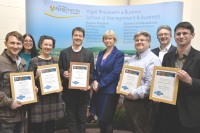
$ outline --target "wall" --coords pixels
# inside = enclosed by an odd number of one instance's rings
[[[4,43],[5,37],[8,32],[13,31],[18,31],[23,34],[25,33],[25,26],[26,28],[25,21],[25,0],[0,0],[0,53],[2,52],[5,46]]]
[[[11,31],[16,30],[23,34],[26,32],[25,17],[25,1],[27,0],[0,0],[0,45],[1,45],[0,49],[0,53],[3,51],[4,47],[4,40],[7,33]],[[183,21],[188,21],[192,23],[194,25],[195,29],[196,37],[193,39],[192,46],[200,50],[200,12],[200,4],[199,0],[175,0],[184,2]],[[147,4],[164,2],[175,1],[173,0],[153,0],[149,1],[145,0],[83,0],[73,0],[73,4],[74,3],[82,4],[95,5],[128,5]],[[54,0],[56,1],[60,1],[69,2],[69,4],[72,0]]]

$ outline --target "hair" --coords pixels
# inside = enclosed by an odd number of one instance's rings
[[[144,31],[141,31],[136,33],[135,34],[133,39],[135,40],[137,37],[142,35],[145,36],[147,41],[150,42],[151,42],[151,36],[148,32]]]
[[[170,31],[170,35],[171,34],[171,30],[172,31],[170,26],[166,25],[162,25],[158,27],[157,30],[157,34],[158,36],[158,32],[162,29],[165,29],[169,31]]]
[[[112,37],[114,38],[114,43],[116,44],[118,40],[117,41],[117,37],[115,33],[113,33],[115,32],[111,30],[107,30],[104,34],[102,38],[103,43],[104,41],[104,39],[111,36]]]
[[[19,42],[20,41],[23,42],[23,38],[21,34],[20,33],[16,31],[11,31],[13,32],[10,32],[6,35],[5,40],[7,42],[10,36],[13,36],[17,38]]]
[[[41,36],[38,42],[38,46],[41,50],[41,47],[40,47],[45,39],[49,39],[53,41],[53,48],[55,48],[55,39],[53,37],[44,35],[42,36]]]
[[[25,39],[28,35],[32,40],[33,46],[31,50],[31,58],[35,57],[39,54],[38,53],[36,49],[35,41],[32,35],[28,34],[24,34],[23,37],[23,44]],[[24,45],[22,49],[20,52],[21,53],[25,51]]]
[[[79,31],[83,33],[83,37],[85,37],[85,30],[81,27],[75,27],[72,31],[72,36],[73,36],[75,31]]]
[[[187,22],[181,22],[177,24],[174,30],[175,33],[177,29],[180,28],[185,28],[189,30],[190,30],[191,33],[194,33],[194,28],[191,23]]]

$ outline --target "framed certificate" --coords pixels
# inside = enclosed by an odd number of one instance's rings
[[[89,86],[89,81],[90,69],[90,65],[89,63],[75,62],[70,62],[70,71],[69,86],[67,86],[71,89],[82,89],[80,88],[85,89],[83,88],[87,89]]]
[[[127,94],[133,89],[135,89],[140,86],[140,84],[143,72],[143,68],[136,67],[132,66],[124,65],[120,77],[119,85],[117,89],[117,93],[125,95],[129,95]]]
[[[41,91],[42,95],[44,95],[52,93],[60,92],[62,91],[62,87],[60,78],[60,74],[58,64],[50,64],[52,65],[48,65],[38,66],[39,71],[40,69],[41,74],[39,78],[40,82]]]
[[[178,90],[179,79],[177,77],[177,71],[181,69],[177,68],[165,67],[158,66],[155,66],[154,69],[153,74],[151,87],[150,91],[150,95],[149,98],[153,100],[162,102],[170,104],[176,105],[177,94]]]
[[[35,90],[35,82],[33,72],[20,72],[16,73],[10,73],[10,81],[11,85],[12,97],[13,99],[17,99],[18,101],[22,102],[23,106],[24,104],[28,104],[32,103],[37,102],[37,96]]]

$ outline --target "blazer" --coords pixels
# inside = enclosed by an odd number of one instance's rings
[[[179,80],[178,94],[177,99],[177,105],[178,112],[180,119],[181,123],[186,127],[199,127],[200,125],[200,51],[195,50],[192,46],[190,51],[182,68],[182,70],[186,71],[191,77],[192,79],[192,84],[193,85],[189,86],[185,83]],[[163,66],[174,67],[175,67],[176,55],[176,50],[173,50],[172,52],[165,54],[163,61]]]
[[[98,82],[98,86],[99,92],[107,94],[115,94],[116,92],[116,87],[117,87],[120,75],[124,62],[124,53],[119,50],[114,46],[114,47],[112,51],[109,56],[108,55],[104,63],[101,66],[102,59],[104,54],[106,50],[102,51],[98,54],[98,58],[96,64],[96,69],[95,71],[93,80],[97,80]]]
[[[159,57],[160,48],[159,47],[157,48],[150,50],[156,55]],[[171,52],[172,50],[176,49],[176,47],[172,45],[171,45],[167,53]]]

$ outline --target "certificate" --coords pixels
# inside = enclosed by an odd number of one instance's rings
[[[143,68],[136,67],[132,66],[124,65],[120,77],[119,85],[117,89],[117,93],[121,94],[128,95],[129,92],[133,89],[135,89],[139,87],[140,85],[141,80],[143,72]]]
[[[71,89],[87,89],[89,86],[89,79],[90,69],[90,65],[89,63],[75,62],[70,62],[70,71],[69,86],[67,86]]]
[[[10,73],[10,81],[11,85],[12,97],[13,99],[17,99],[18,101],[22,102],[23,105],[26,104],[37,102],[37,96],[35,90],[35,84],[33,72],[20,72],[16,73]]]
[[[42,95],[53,93],[60,92],[62,91],[62,87],[60,78],[60,74],[58,64],[50,64],[52,65],[48,65],[38,66],[39,71],[40,69],[41,74],[39,78],[40,82],[41,91]]]
[[[159,66],[155,66],[154,69],[153,74],[151,88],[150,90],[150,94],[149,98],[153,100],[162,102],[175,105],[176,103],[178,88],[179,81],[177,77],[177,71],[181,69],[178,68],[164,67]]]

